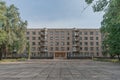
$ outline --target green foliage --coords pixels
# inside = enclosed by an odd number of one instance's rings
[[[88,4],[91,4],[94,0],[86,0],[84,1]]]
[[[86,0],[84,1],[88,4],[91,4],[95,1],[95,2],[92,7],[93,7],[94,12],[102,11],[107,8],[105,7],[108,5],[109,1],[108,0]]]
[[[27,42],[27,47],[26,47],[28,55],[28,59],[30,59],[31,53],[30,48],[30,44],[31,43]]]
[[[7,33],[4,31],[0,29],[0,49],[1,47],[6,41],[7,37]]]
[[[27,21],[22,21],[20,17],[20,12],[19,14],[18,7],[17,9],[14,5],[6,6],[6,3],[2,1],[0,1],[0,29],[1,29],[7,34],[6,38],[7,39],[2,41],[6,42],[4,47],[5,47],[6,50],[8,54],[13,52],[13,50],[16,50],[18,54],[19,53],[23,53],[26,48],[26,38],[25,34],[26,34]],[[0,35],[3,37],[0,37],[0,38],[4,37],[4,35]]]
[[[118,56],[118,57],[120,61],[120,0],[97,0],[95,4],[93,4],[93,9],[95,12],[104,11],[105,13],[103,17],[103,21],[101,23],[101,30],[103,38],[103,43],[102,41],[103,45],[103,53],[106,54],[110,54],[112,56]]]
[[[107,62],[117,63],[120,63],[120,61],[117,59],[103,59],[95,58],[92,60],[96,61]]]

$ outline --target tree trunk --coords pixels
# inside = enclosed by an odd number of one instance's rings
[[[118,58],[120,62],[120,55],[118,53]]]
[[[111,60],[112,59],[115,59],[115,56],[114,55],[110,55]]]
[[[6,53],[7,49],[5,45],[4,50],[4,56],[5,60],[7,56],[7,51]]]
[[[2,60],[2,48],[0,48],[0,60]]]

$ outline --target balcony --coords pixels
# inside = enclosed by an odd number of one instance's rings
[[[41,49],[41,52],[47,52],[49,50],[43,49]]]
[[[45,36],[45,32],[41,32],[41,36]]]
[[[78,32],[77,35],[75,32],[75,37],[79,37],[79,36]]]
[[[41,41],[45,42],[47,40],[45,38],[41,38]]]
[[[73,52],[78,52],[79,50],[79,48],[73,47]]]
[[[73,46],[75,47],[79,47],[79,44],[74,44]]]
[[[79,32],[79,30],[78,29],[74,29],[75,32]]]
[[[73,39],[77,42],[80,40],[78,39]]]
[[[45,29],[41,29],[41,32],[45,32]]]
[[[45,39],[41,39],[41,41],[45,41]]]
[[[46,44],[41,44],[41,47],[46,47],[48,45]]]
[[[79,52],[79,50],[75,49],[77,50],[73,50],[73,52]]]

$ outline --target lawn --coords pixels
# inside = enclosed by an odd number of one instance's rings
[[[92,60],[97,61],[107,62],[120,63],[120,61],[117,59],[103,59],[95,58]]]
[[[2,59],[0,62],[0,63],[7,62],[17,62],[26,61],[28,59],[24,58],[20,58],[18,59]]]

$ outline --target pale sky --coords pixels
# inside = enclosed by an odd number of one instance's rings
[[[43,27],[50,28],[75,28],[73,27],[80,28],[100,28],[100,22],[102,21],[102,17],[103,13],[94,13],[92,10],[91,6],[90,6],[85,10],[83,12],[83,10],[87,5],[84,1],[86,0],[3,0],[6,1],[8,5],[13,4],[15,4],[16,7],[19,8],[19,11],[22,19],[28,21],[28,28],[45,28]]]

